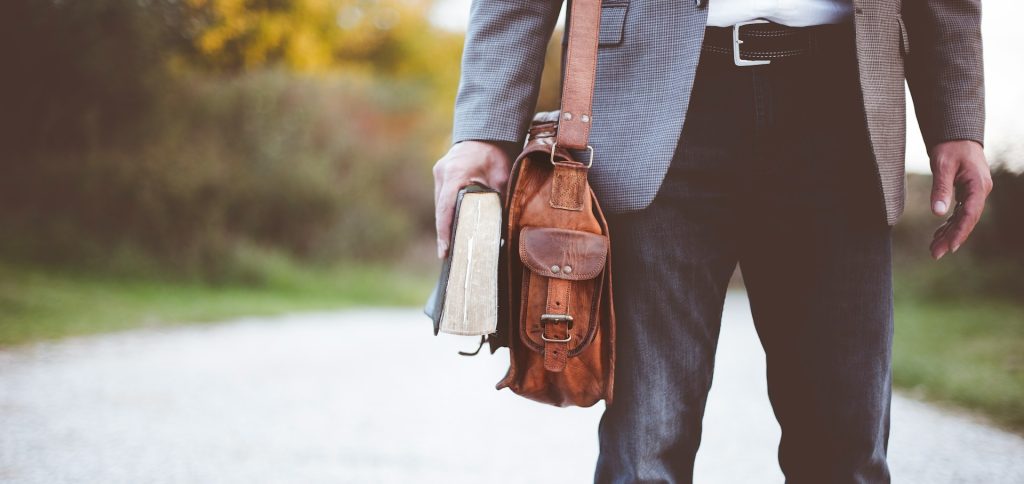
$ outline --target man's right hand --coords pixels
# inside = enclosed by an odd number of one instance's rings
[[[473,182],[477,182],[497,190],[501,193],[503,199],[513,159],[498,142],[468,140],[455,143],[444,156],[436,162],[433,168],[435,183],[435,211],[438,257],[443,258],[447,253],[456,198],[459,190]]]

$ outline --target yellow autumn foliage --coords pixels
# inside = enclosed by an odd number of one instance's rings
[[[425,67],[421,59],[409,59],[406,54],[415,53],[435,59],[457,58],[461,36],[440,31],[430,25],[427,16],[432,3],[428,0],[278,0],[273,2],[249,0],[186,0],[185,4],[190,23],[198,27],[190,40],[198,63],[205,67],[228,72],[251,70],[272,65],[300,72],[319,72],[350,68],[357,72],[371,65],[373,71],[390,73],[406,71],[410,67]],[[440,46],[447,52],[439,53],[431,51]]]

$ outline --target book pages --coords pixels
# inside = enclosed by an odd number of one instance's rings
[[[497,193],[465,193],[457,218],[454,222],[455,237],[452,248],[452,259],[439,331],[459,335],[485,335],[497,331],[497,280],[500,245],[501,203]]]

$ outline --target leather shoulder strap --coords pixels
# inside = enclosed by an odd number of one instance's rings
[[[556,139],[559,146],[574,149],[583,149],[587,147],[591,121],[591,109],[595,78],[601,11],[601,0],[571,0],[565,74],[562,91],[560,115]]]

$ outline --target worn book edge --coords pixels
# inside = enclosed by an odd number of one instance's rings
[[[496,332],[497,321],[498,261],[501,242],[501,202],[497,190],[474,182],[460,190],[457,197],[448,254],[442,262],[440,277],[424,305],[424,313],[433,320],[435,335],[441,332],[460,335],[486,335]],[[467,300],[477,301],[468,305],[462,302]],[[462,311],[454,311],[452,307],[461,307]]]

